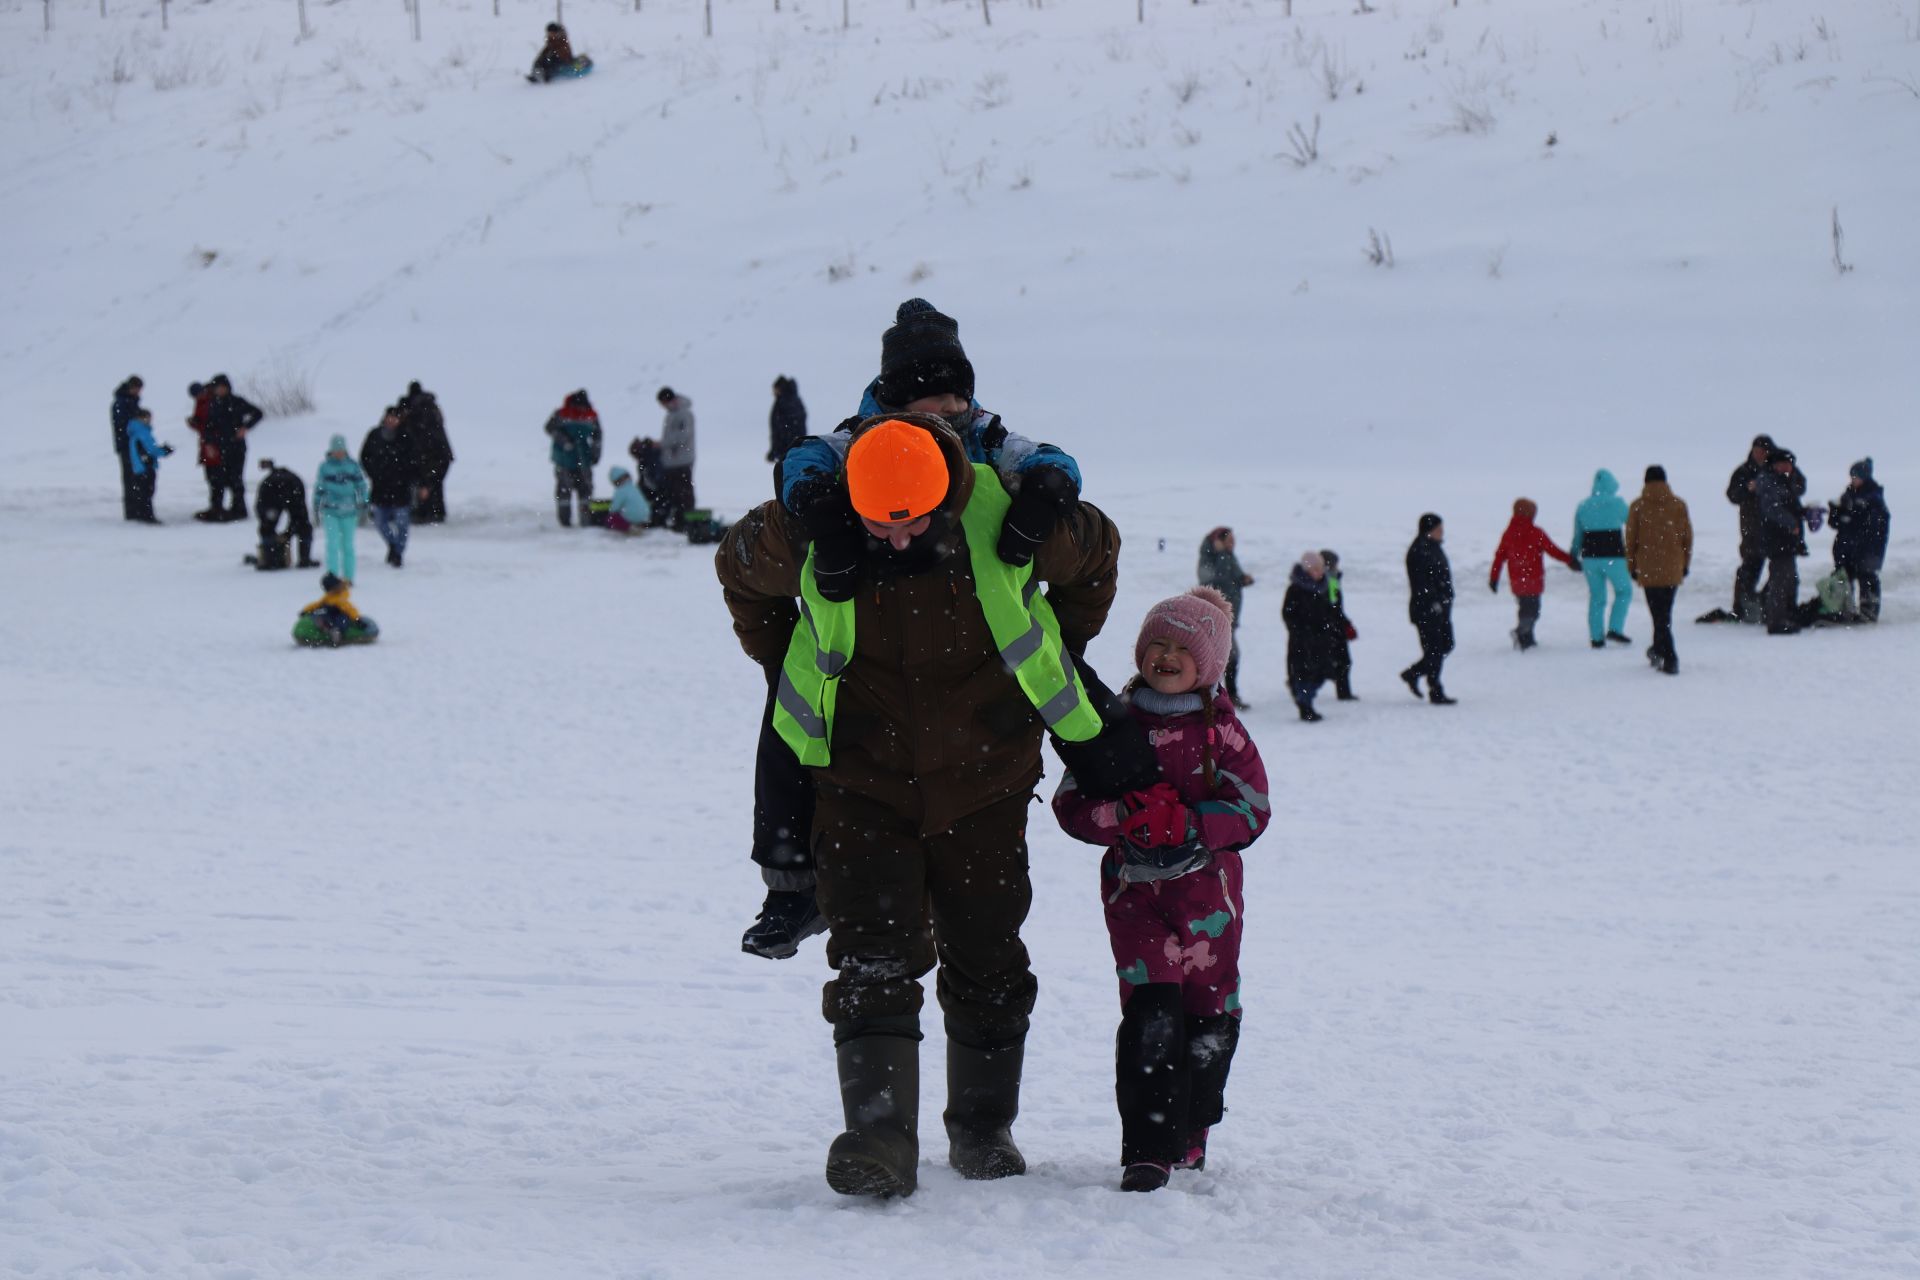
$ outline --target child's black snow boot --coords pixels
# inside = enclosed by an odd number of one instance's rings
[[[796,954],[800,943],[809,937],[825,931],[827,924],[817,906],[814,890],[798,891],[769,890],[756,922],[744,933],[741,946],[744,952],[772,959],[785,959]]]

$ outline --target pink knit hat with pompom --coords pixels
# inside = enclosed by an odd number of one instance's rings
[[[1194,660],[1202,689],[1212,689],[1220,683],[1233,645],[1232,607],[1215,588],[1201,586],[1152,606],[1144,620],[1135,647],[1136,669],[1143,668],[1147,646],[1157,640],[1178,644],[1186,648]]]

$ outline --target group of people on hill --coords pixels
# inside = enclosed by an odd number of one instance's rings
[[[259,408],[235,393],[226,374],[217,374],[206,383],[192,382],[187,390],[194,407],[185,422],[199,439],[197,459],[204,472],[209,494],[208,506],[194,516],[201,521],[220,522],[247,518],[244,484],[247,437],[264,416]],[[137,375],[125,379],[115,390],[111,414],[114,448],[120,463],[124,520],[159,525],[152,506],[160,460],[173,454],[173,448],[154,440],[151,411],[141,404],[144,381]]]
[[[622,534],[633,534],[655,526],[689,534],[692,541],[710,540],[711,514],[697,507],[693,476],[696,454],[692,400],[663,385],[655,396],[664,414],[659,438],[637,437],[628,445],[638,475],[619,465],[608,472],[613,496],[604,503],[594,498],[594,470],[602,456],[603,432],[599,416],[584,388],[570,393],[547,421],[544,431],[550,439],[549,455],[555,478],[556,517],[561,527],[600,525]]]
[[[1734,611],[1714,610],[1698,620],[1764,623],[1770,634],[1787,635],[1811,626],[1878,622],[1881,603],[1880,574],[1888,543],[1891,517],[1870,457],[1851,464],[1846,489],[1823,510],[1801,505],[1808,484],[1792,453],[1760,435],[1728,484],[1727,497],[1741,513],[1741,565],[1736,578]],[[1518,610],[1511,643],[1522,653],[1535,647],[1549,558],[1586,577],[1589,642],[1595,650],[1633,643],[1625,630],[1635,586],[1644,594],[1654,634],[1645,656],[1655,670],[1674,676],[1679,670],[1673,620],[1677,592],[1691,572],[1695,536],[1687,504],[1672,491],[1664,466],[1647,467],[1640,495],[1628,504],[1610,470],[1597,471],[1589,496],[1576,506],[1572,537],[1564,550],[1536,523],[1538,504],[1519,497],[1492,559],[1488,588],[1497,594],[1504,569]],[[1307,551],[1293,567],[1281,612],[1288,631],[1288,685],[1302,721],[1318,722],[1313,700],[1322,684],[1332,680],[1340,700],[1352,700],[1350,644],[1358,635],[1342,604],[1338,556],[1331,550]],[[1453,582],[1440,515],[1423,514],[1406,556],[1410,620],[1419,639],[1421,657],[1399,674],[1411,691],[1437,705],[1453,705],[1440,680],[1445,659],[1453,649]],[[1224,592],[1238,617],[1242,590],[1255,581],[1238,563],[1231,528],[1219,527],[1207,534],[1200,547],[1198,582]],[[1825,520],[1834,526],[1833,571],[1819,580],[1814,597],[1798,602],[1798,558],[1808,554],[1806,533]],[[1238,644],[1225,669],[1225,691],[1244,710],[1237,683]]]

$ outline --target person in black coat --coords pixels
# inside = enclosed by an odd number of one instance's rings
[[[1443,550],[1444,526],[1441,516],[1428,512],[1419,518],[1418,534],[1405,555],[1410,590],[1409,617],[1417,631],[1422,652],[1421,659],[1400,674],[1416,697],[1421,696],[1420,681],[1424,676],[1428,685],[1427,698],[1434,705],[1450,705],[1456,701],[1446,694],[1440,681],[1445,656],[1455,647],[1451,616],[1454,593],[1449,562]]]
[[[446,517],[444,485],[446,474],[455,460],[441,410],[433,393],[423,390],[419,381],[410,383],[406,394],[400,402],[404,417],[403,429],[413,441],[420,467],[418,490],[412,505],[412,521],[422,524],[444,523]]]
[[[1881,603],[1880,571],[1883,566],[1890,533],[1890,515],[1882,487],[1874,480],[1872,459],[1868,457],[1850,466],[1848,487],[1836,502],[1829,504],[1830,521],[1834,530],[1833,561],[1858,589],[1858,614],[1864,622],[1878,622]]]
[[[805,407],[799,396],[797,384],[792,378],[782,375],[773,380],[772,389],[774,398],[769,420],[770,444],[766,461],[777,462],[784,457],[787,451],[807,435],[807,417]]]
[[[1799,629],[1795,620],[1798,585],[1797,557],[1807,554],[1804,513],[1799,500],[1805,486],[1791,451],[1775,447],[1769,455],[1769,466],[1757,475],[1753,483],[1756,546],[1768,571],[1762,606],[1763,616],[1769,634],[1791,634]]]
[[[665,527],[668,519],[667,482],[662,460],[662,451],[658,442],[648,437],[635,437],[630,443],[628,453],[634,458],[636,466],[636,483],[649,503],[651,527]]]
[[[288,469],[277,467],[271,458],[263,458],[258,465],[265,475],[256,489],[255,508],[259,532],[259,546],[255,555],[246,557],[245,561],[261,571],[292,567],[287,543],[297,539],[299,568],[321,567],[311,556],[313,529],[308,510],[306,486],[298,474]],[[289,517],[288,529],[283,535],[278,528],[282,514]]]
[[[1760,519],[1757,512],[1757,488],[1759,477],[1771,467],[1770,458],[1779,449],[1768,434],[1754,436],[1748,458],[1732,473],[1726,491],[1727,501],[1739,508],[1741,563],[1736,575],[1733,615],[1743,622],[1756,623],[1763,619],[1759,586],[1768,562]],[[1795,500],[1803,497],[1807,490],[1807,479],[1795,465],[1791,472]]]
[[[128,423],[141,411],[140,398],[144,385],[142,379],[136,375],[128,378],[116,388],[110,415],[112,427],[114,449],[119,462],[124,520],[133,521],[137,519],[138,501],[136,494],[136,478],[132,469]]]
[[[201,440],[217,452],[218,462],[207,468],[210,497],[209,508],[194,518],[208,521],[240,520],[247,517],[244,482],[247,434],[265,417],[262,410],[233,392],[230,381],[225,374],[218,374],[207,384],[211,394]],[[231,504],[223,507],[223,498],[231,494]]]
[[[416,444],[404,427],[404,413],[400,404],[385,409],[380,423],[367,434],[360,455],[360,463],[368,478],[370,492],[369,505],[374,525],[388,546],[387,564],[401,568],[410,530],[411,511],[423,470]]]
[[[1290,691],[1303,721],[1316,722],[1323,718],[1312,705],[1321,683],[1338,675],[1345,646],[1345,619],[1331,595],[1325,558],[1319,551],[1309,551],[1294,568],[1283,600],[1282,617],[1289,634],[1287,664]]]

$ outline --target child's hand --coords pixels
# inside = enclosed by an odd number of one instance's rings
[[[1187,839],[1191,821],[1190,813],[1171,784],[1161,782],[1148,789],[1129,793],[1125,799],[1127,814],[1121,821],[1121,832],[1135,843],[1149,847],[1179,844]]]

